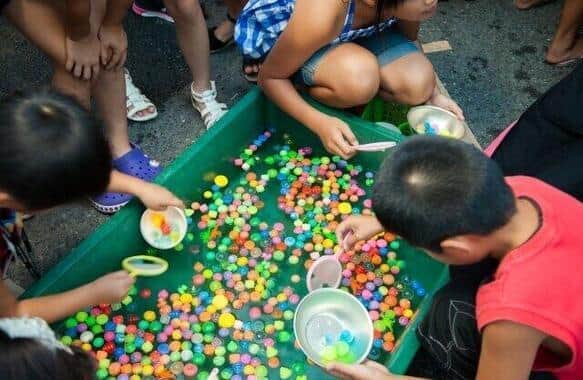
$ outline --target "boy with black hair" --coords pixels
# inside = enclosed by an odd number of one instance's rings
[[[156,184],[148,183],[112,170],[110,149],[102,131],[101,124],[72,99],[54,92],[39,91],[33,95],[17,95],[0,103],[0,274],[3,280],[8,265],[15,256],[27,256],[30,249],[22,232],[22,225],[15,211],[32,211],[52,207],[101,193],[107,189],[135,195],[149,208],[162,209],[169,205],[184,207],[183,203],[167,190]],[[118,271],[104,276],[83,286],[63,293],[19,301],[11,294],[5,284],[0,279],[0,318],[19,316],[38,316],[50,322],[58,320],[82,308],[92,305],[117,302],[125,297],[134,280],[126,271]],[[28,269],[32,269],[31,263],[23,259]]]
[[[583,267],[583,236],[578,225],[583,218],[583,204],[571,196],[533,177],[504,177],[499,167],[475,147],[455,140],[435,137],[414,137],[399,146],[379,170],[373,194],[373,206],[376,216],[357,216],[346,219],[336,230],[340,242],[350,230],[353,235],[346,240],[348,246],[386,229],[398,234],[437,260],[455,266],[482,264],[486,259],[494,263],[495,273],[490,281],[483,284],[466,276],[456,277],[436,294],[432,307],[418,332],[422,345],[434,358],[441,368],[432,378],[462,379],[527,379],[532,370],[547,370],[560,379],[580,379],[583,372],[583,307],[575,301],[583,290],[583,278],[572,274],[573,269]],[[374,376],[389,379],[401,378],[374,366],[348,366],[333,364],[328,368],[332,373],[357,379]]]

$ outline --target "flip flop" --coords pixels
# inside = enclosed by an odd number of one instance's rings
[[[166,13],[166,8],[162,7],[155,9],[148,9],[143,7],[139,5],[134,1],[132,5],[132,11],[137,15],[143,17],[147,17],[158,18],[168,22],[174,23],[174,19]]]
[[[568,59],[560,62],[554,63],[550,62],[546,60],[545,61],[546,64],[557,67],[563,67],[568,66],[583,60],[583,56],[579,57],[577,57]]]

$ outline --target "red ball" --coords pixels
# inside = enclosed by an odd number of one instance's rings
[[[116,315],[112,317],[112,321],[116,324],[123,324],[124,322],[124,317],[121,315]]]
[[[141,290],[139,294],[142,298],[146,299],[150,297],[152,293],[150,289],[146,288],[145,288]]]
[[[111,355],[114,352],[115,348],[115,344],[112,342],[106,342],[102,348],[102,350],[106,352]]]

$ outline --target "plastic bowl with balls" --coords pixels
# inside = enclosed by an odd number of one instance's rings
[[[407,119],[410,126],[417,134],[434,135],[458,139],[462,139],[465,134],[465,126],[463,122],[457,118],[457,116],[451,112],[435,106],[425,105],[421,106],[413,107],[407,112]]]
[[[323,368],[331,362],[341,362],[349,364],[356,364],[364,361],[372,348],[373,340],[373,324],[368,313],[362,304],[353,296],[345,291],[329,288],[321,288],[310,293],[304,297],[297,307],[293,325],[298,344],[307,357]]]

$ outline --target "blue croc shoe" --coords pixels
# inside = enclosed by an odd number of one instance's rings
[[[132,144],[132,148],[128,153],[113,161],[113,168],[123,173],[143,180],[151,183],[160,172],[162,168],[159,162],[151,159],[137,146]],[[112,214],[118,211],[130,201],[133,196],[128,194],[108,192],[90,199],[92,204],[98,211],[107,214]]]

